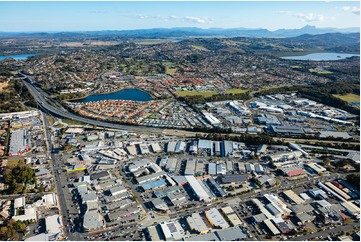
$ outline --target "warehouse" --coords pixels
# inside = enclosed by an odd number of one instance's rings
[[[351,202],[344,202],[340,204],[344,207],[348,214],[350,214],[352,216],[360,216],[360,208]]]
[[[174,153],[175,151],[176,146],[176,142],[169,142],[167,145],[167,152],[170,153]]]
[[[178,186],[171,186],[169,187],[161,188],[153,192],[153,193],[155,196],[155,197],[159,198],[167,196],[170,194],[180,191],[180,187]]]
[[[210,177],[209,179],[208,177],[208,182],[210,183],[210,187],[214,189],[216,194],[220,197],[225,197],[227,195],[221,187],[214,179],[215,178]]]
[[[264,206],[258,199],[254,198],[255,199],[252,199],[253,204],[255,204],[260,211],[262,215],[263,214],[269,219],[274,218],[274,217]]]
[[[227,173],[226,166],[224,163],[218,163],[216,166],[216,171],[217,175],[223,174],[224,175]]]
[[[297,204],[299,205],[295,205],[291,206],[291,211],[295,214],[297,215],[298,214],[311,212],[315,209],[309,204]]]
[[[221,241],[239,241],[243,240],[247,238],[246,233],[245,235],[240,227],[235,227],[231,228],[222,230],[216,232],[217,236],[219,237]]]
[[[176,144],[175,149],[175,153],[180,153],[184,151],[186,146],[186,143],[182,141],[178,141]]]
[[[217,170],[216,168],[217,164],[215,163],[209,163],[208,166],[208,174],[211,175],[217,175]]]
[[[227,169],[227,173],[233,173],[234,171],[233,162],[229,160],[227,160],[226,165]]]
[[[86,212],[84,215],[83,224],[84,231],[90,231],[104,227],[104,223],[102,219],[101,220],[101,215],[95,210],[94,210],[90,212]]]
[[[288,234],[290,232],[290,228],[289,227],[282,218],[275,218],[273,219],[272,220],[272,221],[281,232],[281,233],[286,234]]]
[[[178,162],[176,158],[169,158],[166,164],[165,169],[167,171],[171,173],[175,172],[177,165]]]
[[[233,153],[233,142],[231,141],[222,141],[221,144],[221,155],[224,157],[228,157],[232,155]]]
[[[205,162],[204,160],[198,159],[197,161],[195,173],[196,173],[196,176],[202,175],[204,174],[204,170]]]
[[[271,221],[272,220],[268,219],[263,221],[266,226],[270,231],[272,235],[279,235],[280,233],[280,232]]]
[[[200,201],[209,202],[211,201],[211,197],[208,194],[200,184],[200,182],[193,176],[185,176],[186,179],[191,188]]]
[[[161,180],[154,181],[149,183],[142,184],[142,188],[144,191],[151,190],[159,188],[166,186],[167,183],[166,183],[165,179],[161,179]]]
[[[309,167],[313,170],[318,174],[320,175],[321,174],[326,171],[327,171],[327,169],[320,165],[316,163],[307,163],[309,164],[304,164]]]
[[[254,165],[249,163],[245,163],[245,166],[246,172],[250,173],[254,171],[255,171]]]
[[[131,146],[127,146],[126,149],[129,154],[130,155],[134,156],[137,155],[137,151],[135,145],[129,145]]]
[[[230,224],[235,227],[236,226],[242,225],[242,222],[232,208],[233,207],[228,206],[227,207],[221,208],[221,211],[227,219]]]
[[[280,135],[291,136],[301,136],[305,134],[303,129],[299,127],[295,126],[279,126],[271,125],[270,127],[270,131],[273,133]]]
[[[291,190],[287,190],[282,193],[291,201],[296,204],[303,204],[305,201],[301,198],[294,192]]]
[[[219,238],[214,234],[216,233],[206,233],[208,234],[204,234],[190,237],[186,238],[183,239],[186,241],[219,241]]]
[[[293,165],[295,166],[285,167],[280,169],[283,173],[285,175],[289,177],[292,177],[302,175],[305,173],[304,168],[303,170],[300,166],[296,165]]]
[[[109,188],[109,191],[111,195],[112,196],[113,196],[126,192],[127,190],[123,185],[119,185],[119,186],[111,188],[110,190]]]
[[[152,150],[154,153],[158,153],[162,151],[162,150],[158,143],[151,143],[150,145]]]
[[[186,167],[184,173],[184,175],[194,175],[195,168],[196,164],[196,159],[190,158],[188,158],[186,162]]]
[[[209,154],[209,155],[213,155],[213,142],[210,140],[206,140],[200,139],[198,142],[198,150],[202,151],[200,152],[205,152]]]
[[[139,148],[141,156],[142,155],[149,154],[150,152],[147,144],[143,143],[141,143],[140,145],[139,143]]]
[[[148,232],[148,236],[151,242],[152,241],[161,241],[161,240],[158,233],[157,228],[156,226],[151,226],[147,228]]]
[[[186,220],[191,230],[196,232],[200,234],[205,234],[209,232],[210,230],[210,228],[208,228],[201,217],[198,213],[193,213],[192,215],[186,218]]]
[[[162,222],[161,224],[160,222],[161,229],[163,233],[164,237],[166,241],[171,240],[179,240],[185,237],[185,232],[179,223],[180,222]]]
[[[219,141],[214,141],[214,152],[216,156],[220,156],[221,154],[221,142]]]
[[[264,174],[264,170],[263,166],[257,163],[255,165],[254,163],[254,168],[256,173],[260,174]]]
[[[281,201],[277,195],[273,194],[264,194],[264,197],[275,207],[281,212],[283,216],[285,216],[289,215],[291,211],[287,208],[286,204],[285,204]]]
[[[205,215],[210,224],[215,227],[223,229],[231,227],[229,225],[218,210],[215,208],[211,208],[211,209],[205,212]]]
[[[149,182],[153,180],[155,180],[162,177],[166,174],[164,171],[160,171],[162,172],[155,173],[145,176],[137,178],[137,181],[139,185],[143,184],[144,183]]]
[[[225,184],[234,184],[243,183],[247,181],[247,175],[245,174],[232,174],[227,175],[224,175],[220,176],[220,183]]]

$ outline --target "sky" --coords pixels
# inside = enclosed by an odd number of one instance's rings
[[[8,2],[0,1],[0,32],[67,31],[116,30],[183,27],[216,28],[265,28],[271,30],[300,28],[306,25],[312,25],[318,27],[334,27],[338,28],[355,27],[360,27],[360,3],[356,1],[325,1],[321,2],[311,1],[300,2],[296,1],[267,1],[209,2],[205,1],[197,2],[190,1],[156,2],[149,1],[145,2],[127,2],[123,1],[115,2],[31,2]]]

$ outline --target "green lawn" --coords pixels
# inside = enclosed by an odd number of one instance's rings
[[[227,92],[225,93],[233,94],[244,93],[248,91],[249,90],[241,89],[229,89],[225,91]]]
[[[209,97],[213,95],[218,94],[218,92],[214,91],[176,91],[178,95],[182,97],[187,96],[193,96],[200,95],[205,97]]]
[[[331,74],[334,72],[326,71],[318,71],[314,69],[309,69],[309,72],[313,73],[322,74],[328,75],[326,74]]]
[[[332,95],[343,100],[347,102],[360,102],[360,97],[359,95],[348,93],[350,94],[342,95]]]

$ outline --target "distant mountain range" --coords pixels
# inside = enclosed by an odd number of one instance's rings
[[[93,31],[80,31],[58,32],[36,32],[30,33],[12,32],[0,32],[0,36],[12,36],[53,38],[83,37],[100,36],[116,36],[128,38],[159,38],[182,37],[209,37],[213,36],[237,37],[294,37],[306,34],[315,35],[329,33],[359,33],[361,28],[317,28],[314,26],[307,25],[299,29],[279,29],[274,31],[270,31],[267,29],[258,29],[236,28],[229,29],[219,28],[213,28],[205,29],[193,27],[167,28],[141,29],[135,30],[115,30]]]

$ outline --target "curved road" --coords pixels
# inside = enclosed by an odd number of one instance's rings
[[[75,120],[93,125],[109,128],[145,133],[160,133],[164,134],[164,129],[144,126],[120,125],[122,124],[108,123],[110,122],[96,120],[71,113],[57,108],[49,104],[42,93],[35,87],[30,83],[32,82],[30,78],[22,74],[24,78],[23,80],[30,93],[34,98],[41,108],[57,116],[65,117],[66,118]]]

